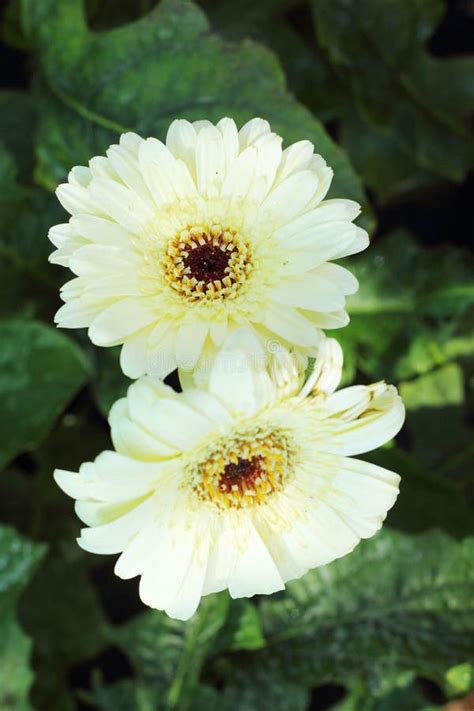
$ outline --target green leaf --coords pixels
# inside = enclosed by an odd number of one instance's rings
[[[267,118],[287,142],[309,138],[335,171],[333,194],[364,202],[363,190],[347,158],[329,137],[320,123],[287,92],[280,66],[272,53],[253,42],[229,43],[211,33],[205,16],[194,4],[183,0],[162,0],[149,15],[131,24],[102,33],[91,33],[86,25],[80,0],[23,0],[24,28],[36,48],[46,85],[39,92],[41,123],[39,134],[37,175],[42,184],[53,187],[66,176],[71,167],[101,153],[125,130],[133,130],[141,134],[163,137],[171,121],[179,117],[216,120],[226,115],[232,116],[239,124],[257,115]]]
[[[413,538],[385,529],[374,538],[359,545],[353,553],[324,567],[312,571],[300,580],[290,583],[282,599],[269,598],[262,601],[261,610],[268,647],[254,656],[252,665],[266,665],[267,658],[278,659],[282,676],[292,682],[311,686],[327,682],[349,684],[355,680],[363,681],[373,695],[382,695],[392,688],[393,680],[402,672],[408,671],[443,683],[445,672],[455,664],[474,660],[473,594],[474,590],[474,538],[457,543],[438,531]]]
[[[45,546],[34,544],[18,535],[14,529],[0,525],[0,708],[15,711],[28,711],[30,707],[28,700],[29,691],[33,680],[33,674],[30,668],[31,642],[21,629],[16,620],[16,611],[18,598],[32,576],[45,552]]]
[[[368,460],[378,465],[401,474],[402,480],[396,506],[390,512],[390,524],[408,533],[419,533],[435,527],[441,528],[452,536],[459,538],[469,535],[474,535],[474,523],[471,513],[471,507],[466,495],[465,484],[455,466],[455,461],[446,471],[427,466],[425,456],[420,452],[407,452],[397,447],[380,449],[365,456]],[[435,442],[437,430],[431,432],[431,443]],[[469,473],[468,462],[462,462],[464,471]],[[413,415],[409,412],[407,430]]]
[[[2,285],[2,298],[0,306],[0,315],[11,315],[15,313],[37,315],[52,321],[53,315],[59,304],[59,274],[47,260],[51,247],[47,235],[49,226],[63,219],[56,198],[42,190],[21,185],[17,181],[18,167],[11,152],[0,142],[0,278]],[[29,171],[29,146],[21,146],[21,138],[17,146],[13,135],[7,132],[9,149],[15,150],[20,162],[19,167],[24,173]],[[4,109],[8,116],[16,116],[21,107],[24,97],[20,101],[17,95],[15,102],[7,98],[7,93],[0,94],[0,111]],[[29,133],[18,118],[17,122],[25,135],[31,136],[31,127]]]
[[[45,546],[32,543],[19,535],[12,527],[0,526],[0,612],[15,605],[19,595],[25,587],[35,570],[45,551]]]
[[[32,94],[25,91],[0,90],[0,134],[2,143],[15,159],[19,170],[19,175],[22,180],[28,181],[32,176],[34,161],[34,136],[36,121],[36,106]]]
[[[405,198],[409,194],[431,186],[435,179],[432,174],[417,165],[416,157],[402,149],[392,131],[375,125],[362,117],[351,106],[343,108],[340,112],[340,138],[341,144],[347,152],[357,171],[363,178],[365,183],[375,194],[377,202],[381,205]]]
[[[125,396],[131,381],[122,372],[119,361],[120,347],[116,348],[100,348],[94,349],[95,372],[93,379],[93,389],[94,395],[97,405],[104,416],[107,417],[113,404],[119,399]]]
[[[408,411],[408,420],[413,440],[413,444],[422,455],[427,466],[438,464],[442,458],[449,454],[458,452],[468,435],[464,428],[462,407],[464,400],[464,385],[462,369],[456,363],[450,363],[441,368],[419,377],[411,381],[400,384],[400,393]],[[443,422],[443,427],[439,427],[439,422]]]
[[[332,708],[332,711],[435,711],[441,707],[430,705],[423,696],[420,689],[414,682],[411,674],[403,674],[395,681],[393,689],[379,698],[372,696],[363,683],[357,682],[352,686],[348,695],[343,702]]]
[[[158,708],[186,710],[194,707],[194,695],[198,687],[201,670],[207,656],[213,652],[215,640],[225,622],[229,607],[229,598],[225,595],[212,595],[204,598],[194,616],[186,623],[171,619],[163,613],[157,611],[147,612],[115,632],[116,641],[130,657],[138,679],[156,691]]]
[[[213,645],[213,652],[231,651],[240,650],[253,650],[262,648],[265,644],[261,623],[257,608],[249,599],[241,598],[242,599],[231,600],[227,617],[225,622],[219,633],[219,634]]]
[[[74,395],[86,382],[89,372],[88,363],[79,348],[63,334],[53,328],[40,323],[23,319],[0,321],[0,340],[2,347],[0,358],[0,395],[2,402],[2,413],[1,417],[2,439],[0,447],[0,465],[6,463],[16,455],[34,447],[48,434],[56,419]]]
[[[129,679],[126,679],[113,684],[108,685],[100,683],[96,683],[92,692],[82,692],[81,697],[87,702],[104,711],[156,711],[155,693],[145,685]]]
[[[435,59],[426,53],[425,44],[441,17],[443,6],[440,0],[387,0],[382,4],[376,0],[312,0],[312,4],[318,41],[343,82],[351,92],[361,115],[378,126],[383,126],[421,169],[459,182],[472,165],[474,155],[467,120],[474,106],[474,95],[471,78],[474,70],[474,60],[470,58]]]
[[[30,711],[31,707],[28,699],[30,690],[34,677],[33,673],[30,667],[31,647],[31,641],[23,632],[12,615],[11,616],[5,619],[0,619],[0,708],[10,711]]]
[[[471,256],[462,250],[451,247],[440,247],[429,250],[421,248],[410,234],[403,230],[397,230],[373,245],[362,255],[351,258],[350,268],[360,281],[359,292],[348,299],[348,310],[351,315],[351,322],[347,328],[336,333],[345,351],[369,378],[393,380],[412,377],[454,359],[474,355],[474,342],[471,332],[471,313],[474,303],[474,272]]]
[[[251,0],[242,0],[238,3],[224,3],[217,0],[204,0],[200,4],[208,15],[213,27],[230,40],[240,40],[250,37],[270,47],[278,56],[283,65],[288,82],[296,96],[322,120],[333,119],[346,103],[346,98],[334,76],[318,48],[299,32],[288,19],[292,10],[302,10],[297,0],[261,0],[257,4]]]
[[[474,688],[474,667],[472,664],[464,663],[453,667],[446,672],[446,681],[448,689],[451,695],[466,694]]]
[[[38,709],[50,709],[61,708],[56,701],[67,693],[69,671],[72,667],[100,654],[109,644],[108,625],[105,620],[97,595],[88,577],[86,565],[91,563],[72,538],[68,546],[63,543],[60,553],[53,553],[45,561],[23,598],[20,608],[22,622],[27,632],[34,639],[35,663],[37,677],[32,692],[32,699]],[[54,668],[54,674],[49,673]]]
[[[273,711],[304,711],[309,708],[310,692],[308,688],[291,682],[285,679],[277,665],[273,664],[267,659],[265,664],[261,666],[258,664],[253,668],[233,669],[230,678],[230,682],[224,689],[218,708],[227,711],[259,711],[263,708],[269,708]]]

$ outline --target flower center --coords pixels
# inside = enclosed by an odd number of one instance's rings
[[[257,429],[251,432],[237,435],[230,440],[224,439],[213,445],[198,464],[192,466],[190,473],[191,484],[194,491],[201,500],[209,502],[221,509],[252,507],[263,503],[268,496],[280,490],[292,472],[293,459],[292,448],[284,432]]]
[[[219,224],[208,227],[195,226],[182,231],[169,242],[164,263],[165,276],[172,287],[190,301],[207,301],[234,298],[245,281],[251,268],[251,263],[249,247],[235,230],[223,229]]]

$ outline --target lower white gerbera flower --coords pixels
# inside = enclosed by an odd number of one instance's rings
[[[350,552],[362,538],[370,537],[378,530],[398,494],[399,475],[352,457],[380,446],[396,434],[404,421],[404,409],[395,387],[383,384],[349,387],[334,393],[341,372],[342,356],[338,343],[328,338],[314,373],[302,388],[300,372],[289,355],[270,368],[256,367],[244,353],[224,348],[214,362],[206,391],[187,387],[180,395],[164,384],[146,377],[130,385],[127,397],[117,402],[109,415],[116,452],[104,451],[94,462],[82,465],[78,473],[55,471],[55,479],[67,494],[77,499],[76,513],[89,527],[82,530],[79,544],[88,551],[103,554],[121,553],[114,571],[123,579],[141,575],[140,596],[145,603],[181,620],[191,617],[203,595],[227,589],[233,598],[272,593],[284,588],[284,583]]]
[[[209,360],[230,331],[248,324],[265,340],[274,338],[310,353],[318,344],[319,330],[346,325],[345,296],[356,291],[358,284],[349,271],[331,261],[363,250],[368,244],[367,233],[352,223],[361,209],[353,200],[325,199],[333,173],[309,141],[301,141],[282,150],[282,140],[263,119],[254,119],[238,130],[232,119],[222,119],[219,123],[174,121],[164,142],[127,133],[101,157],[92,158],[88,167],[75,167],[56,195],[72,216],[68,223],[52,227],[49,237],[56,247],[50,261],[68,267],[77,276],[62,287],[64,304],[55,317],[59,326],[66,328],[88,327],[91,340],[99,346],[122,345],[121,367],[132,379],[149,372],[160,379],[177,367],[193,369],[202,355]]]

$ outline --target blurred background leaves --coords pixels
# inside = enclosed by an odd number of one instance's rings
[[[474,315],[472,178],[474,86],[474,9],[470,0],[243,0],[237,4],[225,0],[9,0],[2,15],[2,85],[0,89],[0,393],[2,397],[0,459],[5,469],[0,476],[0,711],[102,709],[108,711],[207,710],[254,711],[269,707],[277,711],[432,711],[467,696],[474,688],[474,448],[473,441]],[[116,350],[96,350],[82,333],[57,332],[52,323],[63,273],[47,263],[47,227],[67,219],[52,193],[71,168],[102,152],[126,129],[162,137],[174,117],[218,119],[227,114],[240,123],[257,114],[269,119],[287,143],[308,137],[336,172],[331,195],[354,198],[363,204],[362,223],[372,231],[369,251],[349,260],[362,285],[349,304],[352,324],[335,334],[345,350],[344,383],[386,380],[397,383],[407,406],[407,424],[398,439],[369,458],[402,474],[401,494],[383,532],[348,556],[289,585],[287,592],[263,599],[233,601],[225,594],[207,597],[193,619],[185,624],[141,607],[134,581],[118,581],[113,575],[113,562],[85,554],[74,543],[80,527],[70,504],[51,480],[54,467],[75,468],[111,444],[105,417],[112,402],[124,393],[128,382],[118,371]]]

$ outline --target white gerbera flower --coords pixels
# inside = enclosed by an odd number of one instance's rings
[[[119,145],[110,146],[106,157],[94,157],[87,167],[74,167],[66,184],[58,186],[57,197],[72,216],[68,223],[51,228],[50,238],[57,248],[50,257],[51,261],[68,267],[78,276],[64,285],[61,295],[65,303],[56,316],[57,325],[67,328],[88,327],[91,340],[102,347],[123,344],[120,362],[125,373],[133,379],[149,372],[159,379],[177,367],[192,369],[204,353],[210,359],[230,331],[249,323],[264,340],[275,338],[309,352],[318,345],[318,329],[346,326],[345,296],[356,291],[358,283],[349,271],[329,261],[362,251],[368,244],[367,233],[351,223],[359,213],[359,205],[351,200],[325,199],[333,173],[309,141],[300,141],[282,151],[281,140],[263,119],[252,119],[239,132],[233,120],[224,118],[215,126],[207,121],[174,121],[168,131],[166,145],[154,138],[143,139],[131,132],[121,136]]]
[[[399,476],[378,466],[350,457],[379,447],[398,432],[404,420],[404,408],[395,388],[384,383],[351,387],[333,393],[341,372],[342,354],[336,342],[329,338],[315,372],[301,389],[301,377],[291,358],[281,359],[271,378],[267,368],[256,368],[245,353],[224,348],[214,362],[207,390],[187,388],[179,395],[163,383],[144,377],[130,386],[127,397],[115,403],[109,418],[116,452],[104,451],[94,462],[82,465],[79,472],[55,471],[56,481],[66,493],[76,499],[76,513],[87,525],[78,541],[85,550],[102,554],[122,553],[114,570],[122,579],[141,575],[140,596],[145,603],[181,620],[191,617],[203,595],[227,589],[233,598],[267,594],[283,589],[284,583],[350,552],[362,538],[370,537],[378,530],[398,494]]]

